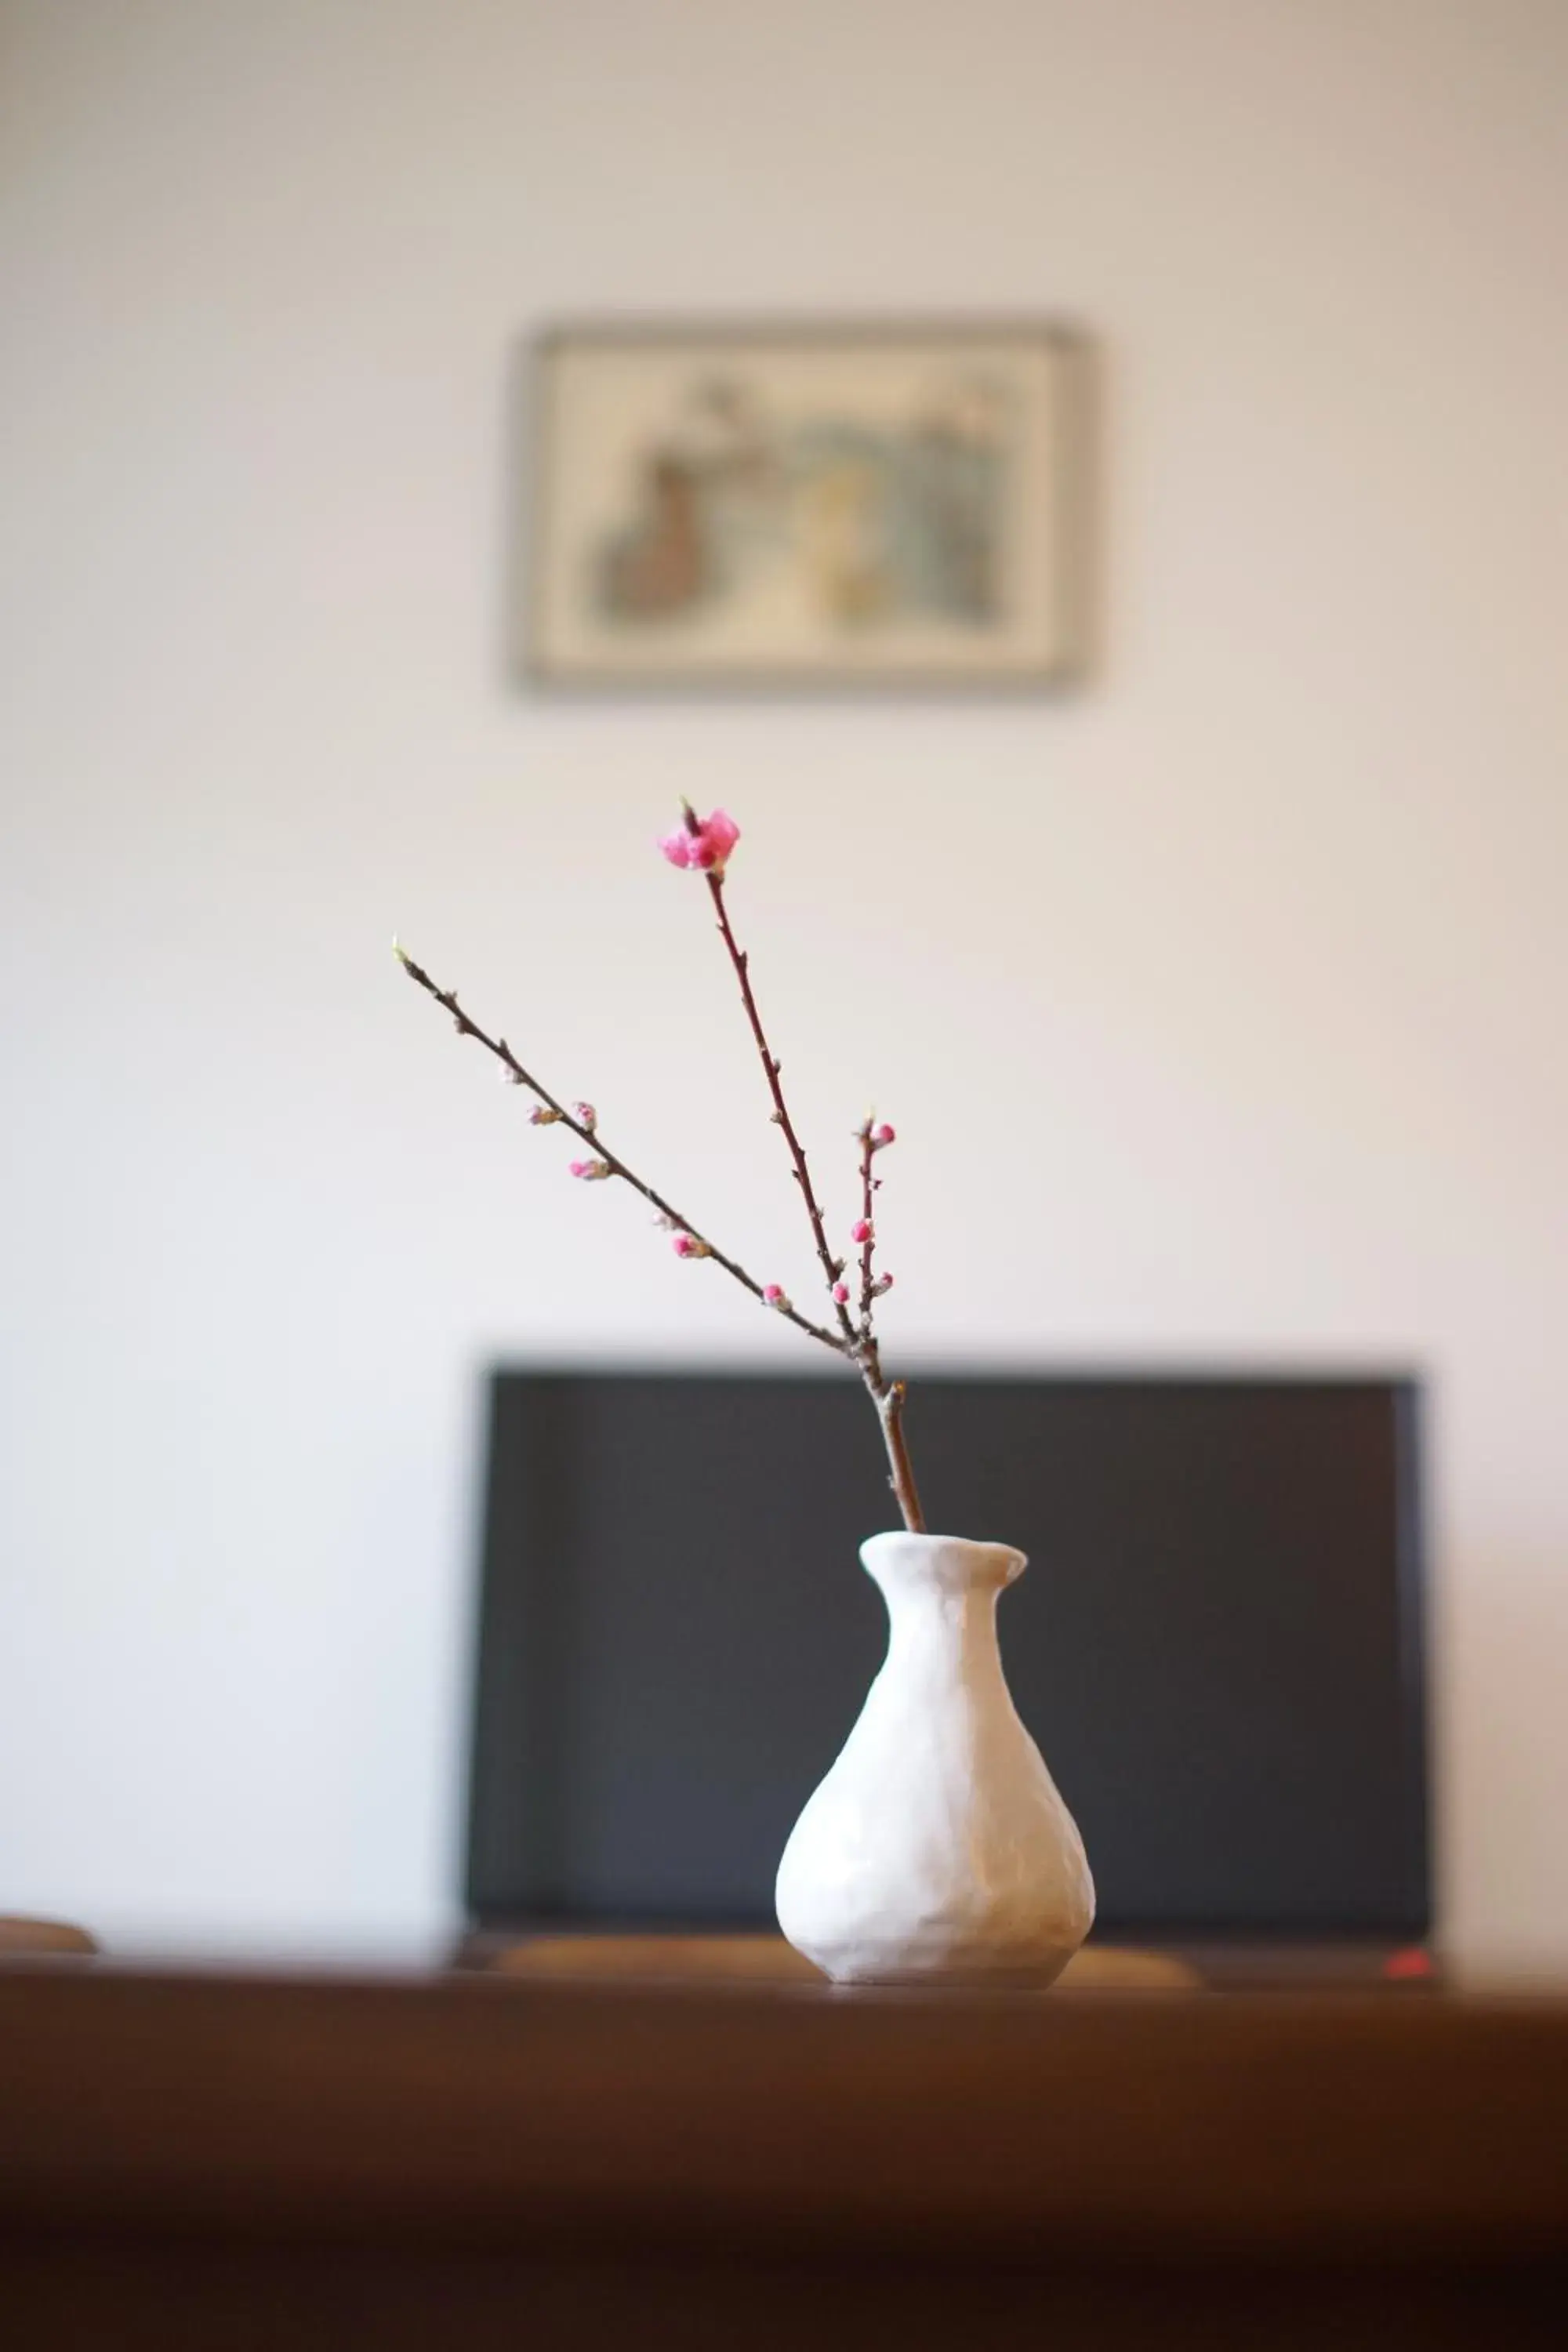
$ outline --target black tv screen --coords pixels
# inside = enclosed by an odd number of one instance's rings
[[[1100,1929],[1149,1936],[1419,1937],[1429,1926],[1415,1391],[1408,1379],[947,1376],[912,1382],[907,1428],[932,1529],[1016,1544],[1031,1566],[999,1603],[1003,1654],[1014,1697],[1083,1832],[1098,1888]],[[876,1421],[857,1382],[729,1374],[506,1371],[493,1380],[468,1829],[468,1904],[478,1925],[767,1925],[776,1862],[796,1814],[847,1735],[886,1646],[883,1604],[857,1559],[861,1538],[895,1522]]]

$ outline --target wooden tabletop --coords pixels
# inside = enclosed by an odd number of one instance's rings
[[[819,2237],[1121,2244],[1192,2251],[1244,2235],[1252,2246],[1466,2252],[1568,2245],[1568,2008],[1542,2003],[1377,1997],[1047,1999],[899,1995],[797,1999],[776,1988],[692,1990],[457,1979],[369,1982],[16,1971],[0,1976],[0,2219],[48,2208],[302,2222],[353,2218],[435,2232],[572,2227],[735,2231],[768,2242]]]
[[[39,2246],[170,2242],[291,2249],[342,2245],[559,2260],[573,2249],[705,2264],[834,2263],[894,2260],[1007,2267],[1245,2264],[1248,2270],[1547,2273],[1568,2262],[1568,2003],[1381,1994],[806,1995],[782,1985],[691,1986],[468,1978],[367,1981],[123,1974],[94,1967],[0,1971],[0,2282],[22,2271],[42,2293]],[[138,2343],[120,2284],[118,2343]]]

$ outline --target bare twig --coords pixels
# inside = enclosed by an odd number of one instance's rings
[[[908,1528],[915,1533],[926,1532],[926,1523],[903,1433],[902,1415],[907,1395],[902,1381],[885,1381],[878,1359],[874,1342],[860,1359],[861,1375],[876,1403],[890,1467],[890,1483]]]
[[[672,1230],[689,1234],[703,1252],[763,1304],[837,1354],[850,1355],[854,1352],[842,1338],[786,1305],[772,1305],[764,1297],[763,1286],[609,1149],[596,1128],[579,1120],[524,1067],[502,1037],[492,1037],[463,1010],[454,991],[443,989],[399,946],[395,951],[407,975],[450,1014],[459,1034],[474,1038],[504,1066],[512,1080],[531,1092],[552,1113],[552,1123],[563,1124],[587,1146],[613,1177],[620,1178],[645,1198]]]
[[[843,1262],[835,1258],[826,1237],[823,1217],[814,1192],[805,1153],[794,1126],[780,1083],[781,1063],[769,1048],[749,976],[749,959],[736,940],[724,901],[722,869],[705,874],[718,920],[718,926],[737,976],[748,1020],[760,1055],[774,1107],[773,1117],[785,1139],[830,1297],[843,1271]],[[856,1328],[844,1303],[835,1298],[833,1304],[845,1347],[851,1349],[856,1343]],[[688,822],[695,822],[688,809]]]

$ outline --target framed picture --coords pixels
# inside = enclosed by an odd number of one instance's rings
[[[1076,335],[1046,323],[989,327],[561,329],[534,346],[532,461],[522,520],[529,539],[523,658],[535,678],[561,686],[993,688],[1049,686],[1082,670],[1086,638],[1088,348]]]

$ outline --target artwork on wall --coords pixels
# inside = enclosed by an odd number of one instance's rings
[[[559,330],[538,342],[531,373],[532,462],[524,493],[528,593],[521,646],[529,672],[550,684],[616,687],[1024,687],[1054,684],[1080,672],[1085,658],[1088,349],[1079,338],[1047,324],[997,327]]]

